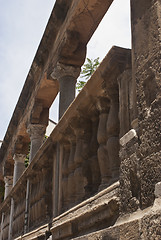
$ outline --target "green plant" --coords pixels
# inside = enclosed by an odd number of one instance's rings
[[[29,145],[28,154],[26,155],[25,162],[25,167],[27,168],[29,164],[30,151],[31,143],[30,141]]]
[[[87,81],[91,76],[97,68],[98,67],[100,63],[99,61],[99,57],[93,60],[88,58],[87,57],[87,61],[83,66],[80,76],[80,78],[84,78],[86,80],[80,80],[77,82],[77,86],[76,87],[78,90],[79,91],[82,89]]]

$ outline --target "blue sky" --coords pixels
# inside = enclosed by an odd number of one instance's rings
[[[0,0],[0,74],[0,139],[3,139],[16,104],[35,54],[42,36],[54,4],[55,0]],[[130,48],[131,44],[130,25],[130,15],[129,10],[130,0],[115,0],[93,36],[87,47],[87,57],[94,59],[99,56],[101,61],[113,45]],[[56,102],[51,109],[50,118],[57,122],[57,107],[58,103]]]

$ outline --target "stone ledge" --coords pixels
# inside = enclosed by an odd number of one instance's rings
[[[35,240],[39,238],[37,237],[41,237],[43,236],[45,237],[46,230],[47,232],[49,228],[48,229],[48,224],[45,225],[41,226],[41,227],[30,232],[23,235],[24,236],[20,236],[14,239],[17,240],[22,240],[20,239],[27,240]]]
[[[88,232],[88,233],[93,231],[93,228],[99,230],[113,225],[116,221],[119,215],[119,182],[113,183],[113,185],[97,194],[89,199],[76,206],[64,213],[54,219],[53,218],[52,226],[50,230],[52,233],[54,240],[59,239],[65,239],[68,237],[73,237],[77,235],[82,235]]]
[[[119,220],[119,223],[116,223],[115,225],[105,229],[80,236],[79,236],[75,238],[70,238],[73,240],[99,240],[103,239],[114,240],[132,240],[130,239],[137,240],[146,240],[144,239],[159,240],[160,238],[160,232],[161,234],[159,223],[160,225],[161,215],[161,209],[157,208],[157,209],[153,206],[142,211],[140,210],[130,215],[129,216]]]

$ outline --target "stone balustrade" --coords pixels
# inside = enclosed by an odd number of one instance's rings
[[[18,198],[14,198],[14,208],[13,215],[12,232],[12,236],[16,237],[17,236],[22,235],[24,233],[24,229],[25,213],[24,215],[25,211],[25,201],[26,191],[25,187],[21,187],[21,189],[19,189],[19,193]]]
[[[6,207],[2,213],[1,216],[2,216],[1,227],[1,239],[8,239],[9,225],[10,215],[10,211],[9,207],[7,210],[7,205]]]
[[[96,72],[67,110],[47,140],[42,144],[45,130],[45,126],[40,124],[30,124],[27,131],[30,133],[31,139],[30,158],[29,165],[25,171],[17,171],[18,167],[14,170],[15,174],[13,187],[0,208],[2,220],[1,229],[1,240],[5,240],[9,230],[9,237],[15,238],[51,222],[53,218],[91,197],[97,194],[119,180],[119,168],[120,164],[119,155],[119,137],[120,131],[119,116],[120,112],[119,107],[119,93],[118,78],[130,65],[130,50],[113,47],[110,52],[103,61]],[[17,154],[14,159],[22,158],[25,155]],[[113,67],[112,74],[109,66]],[[7,214],[5,209],[9,206]]]

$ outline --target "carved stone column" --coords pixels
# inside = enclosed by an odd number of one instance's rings
[[[65,201],[65,202],[69,205],[65,207],[68,208],[73,205],[73,204],[75,200],[75,192],[76,184],[74,178],[74,173],[75,167],[74,158],[76,146],[76,139],[72,129],[69,126],[65,131],[64,133],[66,137],[67,140],[68,138],[69,143],[66,144],[69,145],[65,147],[66,152],[64,152],[63,167],[67,168],[65,172],[64,171],[64,169],[63,170],[64,173],[66,178],[66,186],[67,190],[64,191],[67,197]]]
[[[71,65],[66,65],[59,63],[57,63],[57,65],[51,75],[53,79],[57,79],[59,82],[60,90],[59,109],[59,118],[61,118],[64,113],[75,97],[75,87],[76,81],[80,73],[80,67],[70,66]]]
[[[35,124],[29,124],[28,128],[27,130],[30,136],[31,141],[30,152],[29,162],[31,162],[36,153],[42,144],[44,139],[46,127],[45,125]]]
[[[68,200],[67,200],[70,204],[71,207],[73,205],[75,201],[76,189],[76,184],[74,175],[74,171],[76,166],[74,161],[74,157],[76,148],[76,140],[74,135],[70,135],[69,137],[70,145],[70,151],[68,163],[68,169],[69,173],[68,178],[68,192],[67,197],[68,195]]]
[[[68,187],[67,189],[68,183],[68,173],[69,175],[68,163],[70,152],[70,146],[69,142],[65,142],[67,141],[63,142],[63,154],[62,171],[62,204],[63,210],[65,210],[69,203],[68,200]]]
[[[45,125],[37,124],[29,124],[27,131],[29,133],[31,142],[30,151],[29,162],[31,163],[36,153],[42,144],[44,139],[46,128],[46,126]],[[24,228],[24,232],[25,234],[28,230],[29,226],[29,215],[30,195],[30,181],[31,180],[27,179],[26,193],[25,208],[25,219]]]
[[[111,167],[112,177],[112,182],[113,182],[118,179],[119,175],[119,168],[120,164],[119,153],[119,130],[120,132],[118,113],[119,115],[119,101],[117,93],[116,95],[111,95],[110,98],[111,102],[110,106],[110,110],[107,122],[107,128],[106,126],[107,134],[107,138],[108,138],[107,142],[107,146],[109,161]]]
[[[14,162],[14,169],[13,182],[13,186],[15,185],[17,181],[20,177],[25,169],[25,161],[26,155],[24,154],[14,154],[14,158],[13,156]]]
[[[11,240],[12,238],[12,225],[13,221],[14,207],[14,200],[15,199],[11,198],[10,212],[9,227],[8,236],[8,240]]]
[[[4,199],[7,197],[11,190],[13,186],[13,176],[5,176],[4,179],[5,184],[5,188]]]
[[[98,146],[98,142],[97,139],[98,123],[99,121],[98,116],[98,112],[95,108],[91,113],[90,117],[91,119],[91,138],[89,142],[90,155],[88,159],[88,164],[87,162],[88,168],[85,170],[87,171],[86,174],[88,177],[88,183],[86,187],[86,197],[90,196],[90,195],[95,193],[97,191],[100,184],[100,172],[98,160],[97,153],[99,144]]]
[[[119,133],[120,138],[124,136],[131,128],[131,121],[135,120],[134,119],[133,114],[134,110],[133,101],[133,95],[132,78],[132,74],[131,69],[128,69],[121,74],[118,79],[119,91],[119,111],[120,129],[120,135]]]
[[[3,211],[1,220],[1,224],[0,228],[1,226],[0,236],[0,240],[3,240],[3,229],[4,219],[5,215]]]
[[[75,126],[74,125],[74,130],[76,137],[76,149],[75,153],[74,160],[76,167],[74,173],[76,185],[76,202],[78,202],[82,200],[85,195],[85,187],[87,184],[87,178],[84,176],[83,171],[83,163],[85,159],[84,158],[83,153],[85,150],[85,145],[84,136],[85,132],[83,128],[84,126],[85,128],[85,122],[84,124],[82,120],[82,122],[77,119],[77,122]]]
[[[97,138],[99,145],[98,152],[97,150],[98,159],[101,175],[101,185],[99,186],[99,190],[101,190],[108,186],[109,182],[111,178],[110,164],[108,155],[106,143],[107,141],[107,136],[106,129],[107,121],[109,113],[110,105],[110,100],[107,98],[103,97],[99,99],[98,100],[97,106],[100,113],[99,116],[99,123],[98,127]]]

